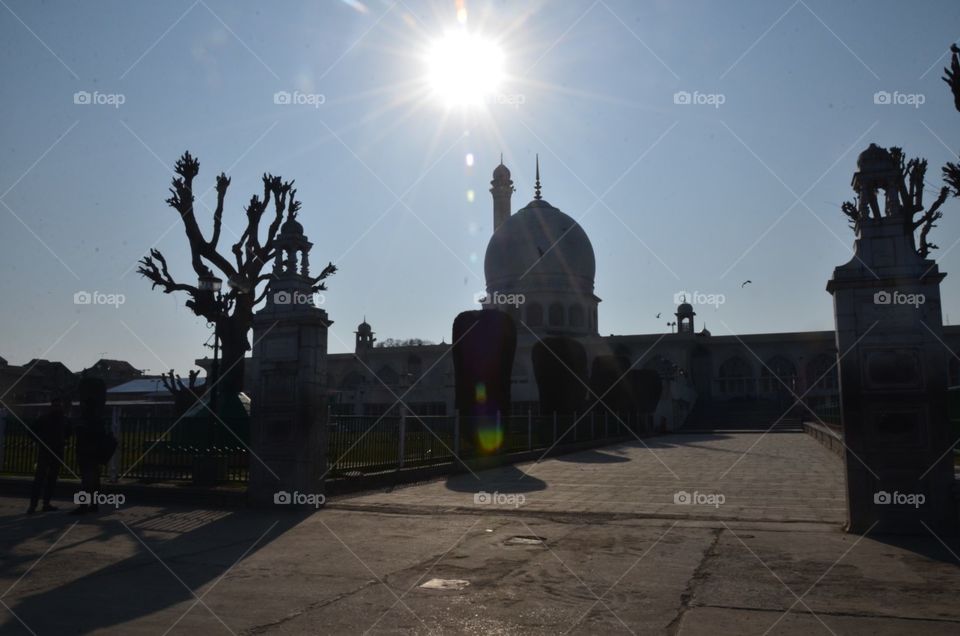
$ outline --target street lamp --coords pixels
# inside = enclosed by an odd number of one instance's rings
[[[214,325],[213,363],[209,374],[207,387],[210,394],[210,408],[211,413],[208,417],[206,453],[197,458],[194,473],[194,482],[203,485],[208,485],[216,480],[215,469],[216,461],[213,456],[214,435],[213,430],[215,424],[213,420],[218,416],[218,395],[217,386],[219,378],[219,333],[218,322],[215,318]],[[222,303],[222,280],[211,273],[198,276],[198,289],[204,294],[204,298],[200,299],[200,303],[205,304],[209,302],[215,306],[216,311],[220,311]]]

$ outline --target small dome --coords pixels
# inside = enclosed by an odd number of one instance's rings
[[[303,235],[304,230],[302,225],[292,217],[290,217],[281,225],[280,232],[283,234],[294,234]]]
[[[372,328],[365,320],[357,326],[357,333],[363,335],[368,335],[372,334]]]
[[[895,168],[892,156],[889,151],[876,145],[871,143],[869,147],[859,154],[857,161],[857,167],[859,172],[884,172]]]
[[[692,304],[684,302],[678,305],[677,311],[677,315],[683,316],[690,315],[695,315]]]
[[[505,181],[510,180],[511,176],[510,170],[501,162],[493,171],[493,181]]]

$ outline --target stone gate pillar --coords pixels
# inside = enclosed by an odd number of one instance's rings
[[[287,220],[277,238],[278,256],[265,307],[254,315],[253,334],[254,387],[252,396],[250,477],[247,499],[253,506],[315,507],[324,490],[323,476],[327,466],[327,408],[325,394],[327,351],[327,330],[331,322],[324,310],[315,305],[305,256],[310,247],[297,221]],[[298,252],[301,258],[300,269],[296,266]]]
[[[922,534],[955,532],[957,516],[947,404],[948,351],[943,341],[939,284],[944,277],[934,261],[919,257],[911,229],[897,210],[888,209],[886,216],[864,214],[858,221],[854,258],[835,269],[827,288],[834,300],[845,455],[848,532]],[[872,192],[861,193],[861,201],[868,200]],[[859,171],[853,185],[858,186]]]

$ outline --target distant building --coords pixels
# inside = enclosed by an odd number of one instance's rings
[[[81,372],[81,375],[102,379],[105,382],[108,389],[140,377],[144,375],[142,371],[137,369],[128,362],[120,360],[101,359],[94,364]]]

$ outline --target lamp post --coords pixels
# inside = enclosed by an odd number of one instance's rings
[[[212,451],[214,439],[213,431],[214,423],[214,418],[218,417],[218,390],[217,386],[219,379],[219,333],[218,322],[214,319],[214,354],[211,370],[208,376],[208,389],[210,393],[210,405],[211,415],[207,418],[206,447],[204,454],[198,458],[194,472],[194,482],[203,485],[209,485],[216,481],[216,466]],[[198,277],[198,289],[206,295],[205,302],[209,302],[215,306],[219,312],[222,304],[222,279],[208,273]]]

